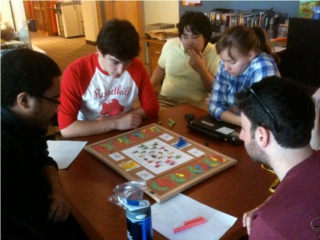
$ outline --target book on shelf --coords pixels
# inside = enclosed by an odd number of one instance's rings
[[[270,9],[266,10],[253,9],[245,11],[240,10],[224,9],[212,9],[209,15],[210,23],[211,21],[212,30],[215,32],[223,32],[226,27],[243,24],[244,25],[251,27],[256,25],[261,27],[266,30],[270,24],[270,21],[274,14],[273,8]]]

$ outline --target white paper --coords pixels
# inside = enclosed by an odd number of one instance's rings
[[[217,131],[227,135],[228,134],[229,134],[235,131],[235,130],[225,127],[221,127],[221,128],[215,130]]]
[[[280,52],[286,49],[287,48],[283,47],[275,46],[274,48],[274,52]]]
[[[50,158],[51,157],[57,162],[59,170],[60,169],[65,169],[69,167],[69,166],[74,160],[87,143],[87,141],[56,141],[48,140],[47,142],[49,154]]]
[[[214,209],[198,202],[182,194],[178,194],[172,198],[162,203],[156,203],[151,207],[152,215],[152,224],[154,229],[167,238],[171,240],[192,240],[215,239],[220,239],[228,230],[236,222],[237,218]],[[201,216],[206,219],[206,223],[188,229],[177,233],[173,233],[173,229],[182,226],[184,222]]]

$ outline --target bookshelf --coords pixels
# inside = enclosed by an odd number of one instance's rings
[[[210,12],[209,17],[211,24],[213,32],[223,32],[226,27],[237,25],[245,25],[251,27],[255,26],[259,26],[267,30],[273,30],[277,24],[278,25],[280,20],[280,16],[276,15],[272,8],[267,10],[263,10],[255,9],[247,11],[240,10],[226,9],[214,9]]]

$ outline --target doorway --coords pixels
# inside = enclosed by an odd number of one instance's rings
[[[27,20],[30,22],[35,24],[35,29],[32,29],[30,25],[29,26],[29,31],[34,30],[39,33],[49,36],[53,36],[57,34],[57,27],[55,18],[54,9],[53,7],[55,2],[53,1],[23,1]]]

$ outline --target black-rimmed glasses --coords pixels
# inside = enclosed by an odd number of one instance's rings
[[[42,95],[36,95],[36,97],[38,97],[52,102],[56,104],[56,105],[60,105],[61,104],[60,101],[46,97]]]
[[[273,122],[276,133],[279,133],[279,129],[280,130],[275,118],[273,115],[261,99],[255,92],[252,87],[249,90],[253,95],[256,99],[263,110],[269,115]]]

